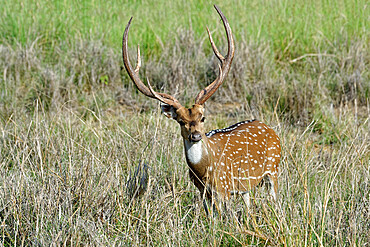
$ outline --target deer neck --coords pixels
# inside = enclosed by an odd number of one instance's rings
[[[187,159],[191,164],[196,166],[198,164],[202,161],[203,155],[203,149],[204,149],[202,141],[196,142],[191,142],[185,139],[184,140],[185,154]]]
[[[207,146],[207,138],[205,135],[200,142],[191,142],[185,138],[184,141],[185,154],[188,165],[197,173],[197,175],[201,176],[206,173],[207,165],[207,159],[208,155]]]

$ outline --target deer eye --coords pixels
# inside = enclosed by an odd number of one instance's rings
[[[201,122],[204,122],[205,121],[205,117],[202,117]]]

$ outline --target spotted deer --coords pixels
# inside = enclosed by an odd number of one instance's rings
[[[281,151],[279,138],[272,128],[257,120],[249,120],[237,123],[226,128],[213,130],[205,134],[204,125],[204,104],[215,92],[220,86],[228,73],[233,59],[235,47],[230,26],[226,18],[219,8],[215,5],[216,10],[220,16],[226,32],[228,44],[228,51],[226,57],[220,53],[214,43],[210,32],[207,28],[210,43],[214,53],[220,62],[218,77],[210,84],[198,93],[195,99],[195,104],[190,108],[183,107],[177,99],[170,95],[154,91],[148,79],[148,88],[139,77],[139,70],[141,66],[139,45],[137,53],[137,65],[133,69],[128,56],[128,34],[132,18],[129,21],[124,31],[122,49],[124,65],[131,79],[141,93],[148,97],[156,99],[162,103],[161,108],[166,117],[176,120],[180,125],[184,145],[186,161],[189,167],[189,172],[191,180],[205,198],[204,203],[206,212],[208,212],[207,201],[213,201],[215,195],[222,202],[229,200],[232,194],[242,194],[249,205],[249,191],[262,181],[265,176],[270,179],[270,194],[276,199],[278,185],[277,178]]]

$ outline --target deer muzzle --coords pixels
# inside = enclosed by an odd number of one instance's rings
[[[193,132],[195,133],[191,133],[189,136],[189,140],[192,142],[197,142],[201,140],[202,138],[201,134],[198,132]]]

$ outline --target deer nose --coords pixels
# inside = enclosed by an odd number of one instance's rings
[[[201,140],[202,138],[201,134],[197,132],[193,133],[191,133],[190,136],[190,141],[195,142],[197,142]]]

